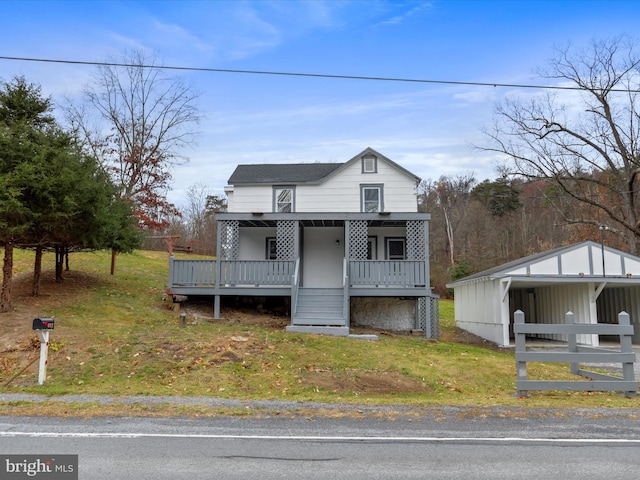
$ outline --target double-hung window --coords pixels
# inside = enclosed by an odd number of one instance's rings
[[[291,186],[281,186],[277,187],[274,187],[274,212],[279,213],[290,213],[295,211],[295,188]]]
[[[383,187],[380,183],[375,185],[361,185],[361,211],[366,213],[379,212],[383,212]]]

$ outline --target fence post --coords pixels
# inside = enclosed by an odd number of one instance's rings
[[[632,342],[632,335],[619,334],[620,342],[621,352],[626,353],[633,353]],[[623,370],[623,381],[635,381],[634,363],[627,362],[623,362],[622,366]],[[623,311],[618,314],[618,324],[621,326],[626,326],[630,325],[630,316],[627,312]],[[625,391],[625,397],[636,397],[636,392],[634,391]]]
[[[573,332],[568,334],[568,351],[572,353],[578,353],[577,342],[577,337],[575,332]],[[573,312],[568,311],[565,316],[565,323],[568,325],[575,325],[575,317]],[[570,364],[570,370],[572,374],[579,375],[580,373],[580,368],[578,363],[572,362]]]
[[[37,333],[40,340],[40,347],[41,345],[40,353],[39,374],[38,381],[39,385],[43,385],[46,379],[47,375],[46,376],[48,362],[48,358],[49,340],[50,330],[37,330]]]
[[[167,291],[168,291],[173,287],[174,265],[174,256],[170,254],[169,259],[169,278],[168,282]]]
[[[516,351],[517,385],[527,381],[527,368],[526,361],[522,361],[518,360],[518,353],[522,353],[526,352],[526,335],[523,333],[519,333],[517,326],[525,323],[524,311],[518,310],[514,314],[514,324]],[[517,394],[519,396],[527,396],[527,390],[518,389]]]

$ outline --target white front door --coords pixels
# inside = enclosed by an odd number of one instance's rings
[[[303,273],[303,287],[312,288],[333,288],[342,287],[344,248],[344,231],[342,227],[305,227],[303,234],[302,263]]]

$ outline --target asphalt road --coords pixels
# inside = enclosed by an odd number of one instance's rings
[[[76,419],[0,416],[0,454],[79,454],[79,479],[265,479],[464,479],[636,479],[640,470],[640,414],[639,410],[619,411],[582,411],[536,410],[531,412],[491,409],[484,413],[473,410],[443,407],[426,410],[421,417],[366,418],[292,418],[288,417],[254,418],[218,417],[207,419],[163,418],[108,418]]]

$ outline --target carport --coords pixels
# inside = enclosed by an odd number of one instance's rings
[[[446,285],[454,290],[456,326],[502,346],[509,346],[512,342],[513,313],[517,310],[524,311],[526,323],[563,323],[567,311],[574,312],[576,322],[589,323],[617,323],[617,316],[620,311],[627,311],[635,328],[634,343],[640,344],[640,258],[592,241],[583,242],[522,258],[464,278]],[[577,340],[586,345],[599,346],[598,336],[586,335]],[[546,338],[561,341],[565,338]]]

